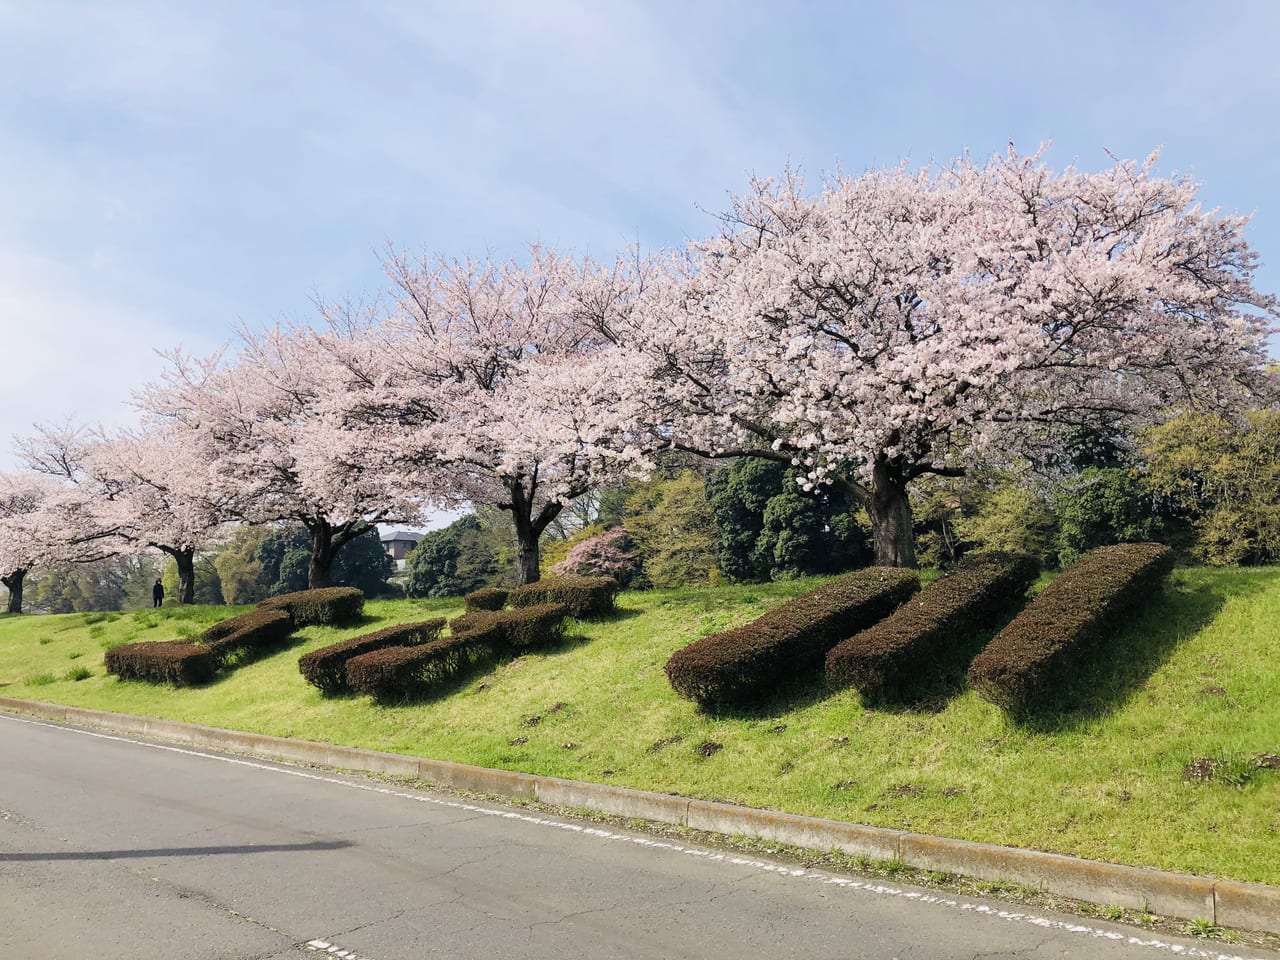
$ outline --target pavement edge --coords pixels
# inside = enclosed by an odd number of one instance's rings
[[[1182,919],[1207,919],[1222,926],[1280,934],[1280,887],[1202,877],[809,817],[616,786],[602,785],[323,743],[229,730],[188,723],[1,697],[0,710],[121,733],[141,735],[187,745],[368,773],[409,777],[442,786],[513,799],[533,799],[543,803],[680,826],[727,835],[743,836],[820,851],[834,850],[880,860],[896,860],[912,868],[942,871],[989,881],[1017,883],[1078,900],[1153,912]]]

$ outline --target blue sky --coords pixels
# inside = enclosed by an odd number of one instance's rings
[[[127,420],[129,393],[161,368],[154,347],[212,350],[241,322],[254,326],[311,315],[310,299],[374,291],[382,284],[377,252],[386,244],[447,254],[516,253],[533,239],[600,256],[636,241],[655,248],[712,232],[727,191],[793,163],[809,174],[1000,151],[1011,141],[1026,152],[1051,139],[1050,163],[1097,167],[1162,146],[1161,170],[1188,172],[1203,183],[1206,203],[1256,215],[1249,233],[1264,262],[1262,289],[1280,291],[1280,101],[1280,4],[1269,2],[885,2],[879,3],[563,0],[518,3],[82,2],[0,0],[0,438],[27,432],[33,420]]]

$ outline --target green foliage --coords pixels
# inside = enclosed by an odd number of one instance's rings
[[[1193,528],[1192,553],[1197,558],[1213,565],[1274,563],[1280,560],[1280,409],[1249,412],[1245,424],[1237,424],[1209,415],[1184,415],[1146,432],[1141,440],[1148,460],[1147,484],[1177,517],[1185,519]]]
[[[223,604],[225,600],[222,591],[220,577],[212,555],[196,555],[194,562],[195,580],[194,603],[202,605]],[[180,596],[178,573],[176,562],[170,558],[165,561],[162,578],[166,599],[175,600]],[[151,585],[153,581],[140,583],[146,592],[139,591],[136,602],[131,603],[126,606],[151,606]]]
[[[628,514],[623,525],[639,549],[643,564],[643,577],[654,587],[665,588],[709,583],[715,566],[716,530],[715,518],[705,496],[705,483],[693,471],[687,470],[674,478],[638,484],[627,503]]]
[[[443,529],[427,532],[406,560],[406,594],[411,597],[445,597],[463,595],[483,585],[483,578],[475,575],[474,571],[459,570],[459,545],[464,535],[480,531],[481,525],[477,517],[473,514],[464,516]]]
[[[982,550],[1016,553],[1035,557],[1045,566],[1055,565],[1057,557],[1057,518],[1050,503],[1025,485],[1010,478],[981,495],[973,512],[956,520],[955,529],[962,541]]]
[[[480,526],[464,531],[457,543],[456,577],[461,581],[486,586],[500,586],[512,583],[516,554],[516,538],[514,525],[510,513],[485,506],[478,506],[475,514]],[[541,568],[546,569],[547,565],[544,559]]]
[[[304,527],[293,527],[241,527],[227,544],[220,549],[213,561],[226,601],[235,604],[257,602],[268,597],[307,590],[308,571],[312,549],[310,535]],[[369,597],[385,591],[387,581],[394,571],[394,562],[385,554],[377,529],[372,529],[342,545],[334,559],[331,569],[331,585],[355,587]],[[198,574],[197,589],[201,588]]]
[[[29,612],[63,613],[117,610],[151,605],[151,590],[158,568],[155,558],[147,553],[129,556],[113,557],[93,562],[37,569],[27,578],[24,601]]]
[[[1057,541],[1060,561],[1064,566],[1073,562],[1084,553],[1104,545],[1150,541],[1162,538],[1163,525],[1155,499],[1138,471],[1125,468],[1090,468],[1082,471],[1055,500],[1059,526]]]
[[[733,579],[752,581],[789,579],[826,572],[837,572],[869,562],[867,535],[855,518],[852,502],[828,488],[807,494],[796,485],[794,472],[783,464],[747,456],[710,474],[705,489],[717,525],[717,562],[722,572]]]
[[[226,602],[230,604],[255,603],[268,595],[267,591],[278,575],[278,569],[272,572],[270,581],[266,579],[262,564],[258,557],[260,546],[273,531],[262,527],[242,526],[237,529],[228,542],[219,549],[213,561]]]

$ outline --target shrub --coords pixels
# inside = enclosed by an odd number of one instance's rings
[[[284,594],[269,598],[258,604],[258,610],[284,610],[292,617],[295,626],[300,627],[316,624],[342,624],[357,620],[363,613],[364,595],[359,589],[352,587],[331,587]]]
[[[594,577],[560,576],[523,585],[511,590],[508,599],[512,607],[524,607],[547,604],[563,604],[567,609],[569,615],[579,619],[611,613],[619,584],[611,576]]]
[[[480,610],[501,610],[507,602],[509,591],[502,588],[486,587],[467,593],[464,597],[465,608],[468,613]]]
[[[887,616],[918,589],[918,576],[915,570],[873,567],[845,575],[776,608],[749,624],[721,633],[709,635],[676,652],[665,665],[668,678],[677,692],[704,705],[740,704],[769,691],[800,673],[819,667],[825,655],[837,642]]]
[[[178,641],[166,642],[146,642],[127,644],[113,648],[105,653],[106,671],[122,679],[140,679],[155,683],[170,682],[180,686],[205,683],[213,678],[219,663],[217,655],[210,647]]]
[[[306,680],[326,694],[337,693],[347,689],[346,661],[363,654],[393,646],[416,646],[436,640],[445,626],[445,620],[438,618],[430,620],[393,626],[318,649],[302,656],[299,661],[300,672]]]
[[[389,647],[362,654],[346,661],[346,681],[351,688],[382,702],[409,698],[430,684],[454,675],[487,652],[483,641],[471,634],[441,638],[422,645]]]
[[[995,625],[993,621],[1020,600],[1039,574],[1038,562],[1031,557],[1017,554],[992,553],[970,555],[953,572],[931,583],[889,617],[845,640],[829,651],[826,658],[826,678],[833,687],[855,686],[867,701],[902,691],[909,681],[936,660],[951,646]]]
[[[281,645],[293,632],[294,622],[289,613],[282,609],[263,609],[261,606],[253,611],[218,623],[206,630],[196,642],[214,652],[220,666],[224,665],[235,656],[248,653],[255,653]]]
[[[563,604],[541,604],[511,610],[477,611],[457,617],[449,624],[453,636],[466,635],[476,639],[496,651],[506,649],[518,651],[548,646],[563,636],[565,618],[569,613]]]
[[[1026,609],[990,641],[966,673],[970,684],[981,696],[1013,714],[1023,713],[1035,700],[1070,677],[1082,655],[1094,644],[1115,632],[1123,621],[1154,593],[1173,568],[1173,552],[1167,547],[1153,542],[1099,547],[1084,555],[1041,592]]]
[[[568,551],[564,559],[552,567],[553,572],[559,576],[610,577],[622,588],[626,588],[639,573],[641,568],[641,560],[629,535],[624,528],[616,527],[578,541]]]

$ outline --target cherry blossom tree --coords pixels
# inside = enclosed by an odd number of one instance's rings
[[[981,165],[965,158],[940,171],[899,169],[830,177],[811,195],[797,175],[753,182],[748,192],[733,198],[720,235],[665,259],[661,282],[650,283],[640,303],[601,328],[630,353],[636,392],[651,392],[664,412],[649,427],[673,446],[714,457],[750,455],[786,462],[803,469],[803,484],[838,483],[867,508],[877,563],[915,566],[909,491],[925,475],[957,476],[979,463],[1045,452],[1061,442],[1063,430],[1104,423],[1126,427],[1150,422],[1175,404],[1227,409],[1261,385],[1266,336],[1278,304],[1252,285],[1257,258],[1242,236],[1246,219],[1201,208],[1187,179],[1156,176],[1154,155],[1144,163],[1120,162],[1098,173],[1047,169],[1039,154],[1027,157],[1012,152]]]
[[[401,483],[376,467],[363,448],[364,437],[347,427],[336,402],[351,387],[349,370],[337,362],[332,346],[342,335],[333,331],[327,348],[309,328],[276,326],[260,334],[241,331],[238,358],[230,362],[223,353],[196,359],[176,350],[168,355],[169,366],[161,382],[150,385],[139,394],[139,406],[167,430],[176,455],[185,458],[206,486],[205,503],[215,503],[224,517],[252,524],[300,523],[308,529],[313,544],[307,579],[311,588],[329,586],[332,563],[343,546],[384,520],[411,524],[421,514],[422,502]]]
[[[112,541],[114,532],[101,526],[89,500],[73,487],[48,476],[30,472],[0,474],[0,581],[8,591],[7,613],[21,613],[25,577],[38,564],[69,562],[86,562],[103,559],[114,552]]]
[[[156,549],[172,558],[177,566],[179,603],[195,603],[195,555],[200,546],[216,539],[230,516],[225,500],[218,499],[218,490],[209,484],[206,463],[185,453],[182,436],[161,422],[151,429],[123,430],[113,434],[68,424],[60,427],[37,426],[35,434],[19,441],[19,452],[31,470],[72,482],[89,499],[100,526],[112,531],[122,553],[144,548]]]
[[[368,339],[346,337],[335,352],[362,387],[347,394],[341,407],[347,423],[359,423],[368,447],[392,475],[425,484],[447,503],[488,503],[511,513],[518,539],[517,576],[521,583],[540,579],[540,536],[571,501],[644,465],[643,434],[632,429],[634,400],[617,365],[624,355],[609,349],[599,333],[621,302],[621,293],[597,267],[534,246],[527,263],[388,258],[387,270],[399,290],[399,299],[387,318],[367,327]]]

